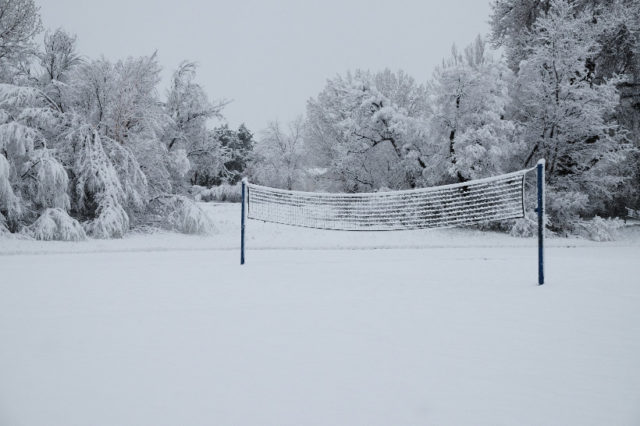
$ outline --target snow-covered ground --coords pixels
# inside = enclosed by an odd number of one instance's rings
[[[326,232],[249,222],[247,264],[239,267],[239,205],[208,205],[221,232],[208,238],[161,233],[132,235],[122,240],[54,243],[0,239],[0,426],[142,425],[635,425],[640,423],[640,226],[628,227],[618,242],[595,243],[577,239],[549,239],[547,254],[547,285],[536,287],[536,240],[465,230],[365,233]]]

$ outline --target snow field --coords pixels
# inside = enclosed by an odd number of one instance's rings
[[[207,239],[167,234],[136,236],[118,241],[68,243],[62,245],[0,240],[0,265],[0,425],[59,426],[86,425],[456,425],[631,425],[640,423],[640,261],[640,245],[634,236],[617,243],[596,244],[575,240],[551,240],[547,255],[547,285],[536,287],[535,241],[460,230],[423,234],[422,248],[371,250],[274,250],[266,247],[325,246],[333,239],[337,248],[373,243],[371,247],[406,243],[410,248],[420,243],[415,233],[377,233],[387,237],[379,241],[365,234],[324,233],[320,241],[315,231],[265,225],[251,221],[247,265],[239,267],[239,251],[224,249],[235,229]],[[233,222],[236,206],[215,206],[218,223]]]

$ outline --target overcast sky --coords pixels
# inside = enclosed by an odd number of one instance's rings
[[[235,127],[244,121],[252,131],[257,132],[273,119],[287,121],[304,112],[307,100],[322,89],[327,79],[355,68],[405,70],[421,82],[426,82],[435,66],[449,53],[452,42],[462,47],[471,42],[476,35],[488,33],[489,0],[327,0],[312,2],[297,0],[241,0],[237,1],[197,0],[38,0],[45,28],[62,27],[78,36],[78,47],[81,54],[94,59],[102,55],[111,60],[149,54],[157,50],[163,69],[163,97],[172,71],[184,59],[199,63],[198,79],[212,99],[226,98],[234,101],[224,110],[229,124]]]

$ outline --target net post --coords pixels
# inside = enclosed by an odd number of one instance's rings
[[[544,184],[545,174],[545,160],[541,158],[538,162],[536,167],[537,171],[537,206],[536,210],[538,218],[538,285],[544,285],[544,230],[545,226],[544,221],[544,194],[545,188]]]
[[[245,210],[246,192],[246,188],[247,178],[243,178],[241,185],[242,196],[241,209],[241,252],[240,263],[242,266],[245,262]]]

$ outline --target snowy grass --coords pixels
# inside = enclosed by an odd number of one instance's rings
[[[51,242],[0,240],[0,368],[0,425],[255,425],[542,425],[632,425],[640,423],[640,227],[624,228],[621,241],[598,243],[582,240],[549,240],[546,286],[536,287],[535,240],[466,230],[378,233],[322,232],[249,222],[247,265],[239,267],[237,205],[210,205],[209,209],[221,233],[208,238],[173,234],[132,235],[116,241]]]

